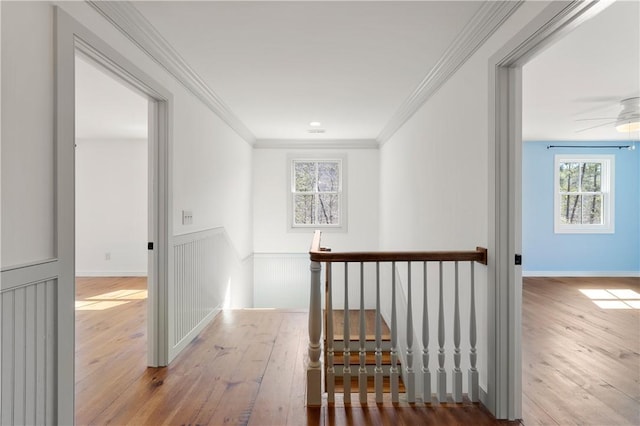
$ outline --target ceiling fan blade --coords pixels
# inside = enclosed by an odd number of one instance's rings
[[[576,119],[573,121],[595,121],[610,120],[614,120],[618,118],[616,117],[606,117],[604,118],[590,118]]]
[[[573,102],[580,103],[617,103],[621,98],[618,96],[592,96],[588,97],[577,98],[573,99]]]
[[[603,123],[593,126],[586,128],[580,129],[575,131],[575,133],[579,133],[597,128],[611,125],[616,123],[616,121],[610,121],[612,122]]]

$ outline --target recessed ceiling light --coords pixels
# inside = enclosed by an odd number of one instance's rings
[[[309,126],[314,127],[319,127],[321,126],[321,122],[317,121],[311,121],[309,124]]]

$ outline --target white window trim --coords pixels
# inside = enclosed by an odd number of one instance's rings
[[[615,169],[615,155],[566,154],[555,154],[554,173],[554,232],[557,234],[584,234],[615,233],[615,213],[614,209],[615,203],[614,191]],[[604,224],[566,224],[561,222],[559,211],[561,203],[559,181],[559,168],[560,164],[566,162],[598,162],[602,163],[601,187],[603,196],[603,210]]]
[[[347,172],[347,158],[346,154],[338,153],[325,153],[321,154],[299,153],[291,153],[287,155],[287,172],[288,176],[287,185],[287,224],[289,232],[307,232],[317,229],[321,229],[325,232],[347,232],[348,209],[347,208]],[[315,162],[330,161],[337,161],[340,165],[340,188],[339,195],[340,209],[339,224],[295,224],[293,211],[294,183],[295,182],[294,175],[295,171],[293,166],[294,162],[299,162],[302,161],[311,161]]]

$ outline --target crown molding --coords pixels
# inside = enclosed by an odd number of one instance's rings
[[[407,99],[403,103],[382,130],[376,139],[380,146],[384,145],[465,62],[478,50],[482,45],[523,2],[522,0],[515,1],[485,1],[468,23],[447,49],[443,55]]]
[[[303,140],[285,139],[281,140],[257,139],[253,146],[256,149],[331,149],[335,150],[342,149],[378,149],[378,142],[373,139],[351,139],[343,140],[325,139]]]
[[[92,7],[156,62],[176,78],[179,82],[199,99],[228,125],[243,139],[252,146],[256,139],[253,134],[230,109],[225,103],[186,62],[179,54],[148,20],[128,1],[109,1],[85,0]]]

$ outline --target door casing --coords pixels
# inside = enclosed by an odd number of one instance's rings
[[[171,161],[171,131],[173,99],[171,93],[81,24],[56,6],[54,10],[55,34],[55,121],[56,125],[55,142],[55,165],[56,251],[60,270],[59,274],[57,332],[57,424],[74,424],[75,348],[75,176],[75,56],[78,51],[87,56],[118,77],[127,84],[149,98],[149,179],[154,190],[150,191],[149,230],[150,241],[154,243],[154,250],[150,251],[149,292],[147,313],[148,333],[148,366],[163,366],[167,364],[169,351],[167,333],[168,307],[167,303],[168,283],[171,265],[169,246],[172,229],[171,213],[172,197],[169,184],[172,176]]]
[[[522,373],[521,350],[522,266],[515,266],[515,254],[521,254],[522,216],[521,152],[522,148],[522,83],[521,78],[522,66],[547,46],[560,38],[613,3],[612,0],[594,1],[568,1],[552,2],[526,26],[506,43],[489,61],[489,198],[488,281],[489,285],[488,304],[488,389],[485,404],[497,418],[518,419],[522,417]]]

